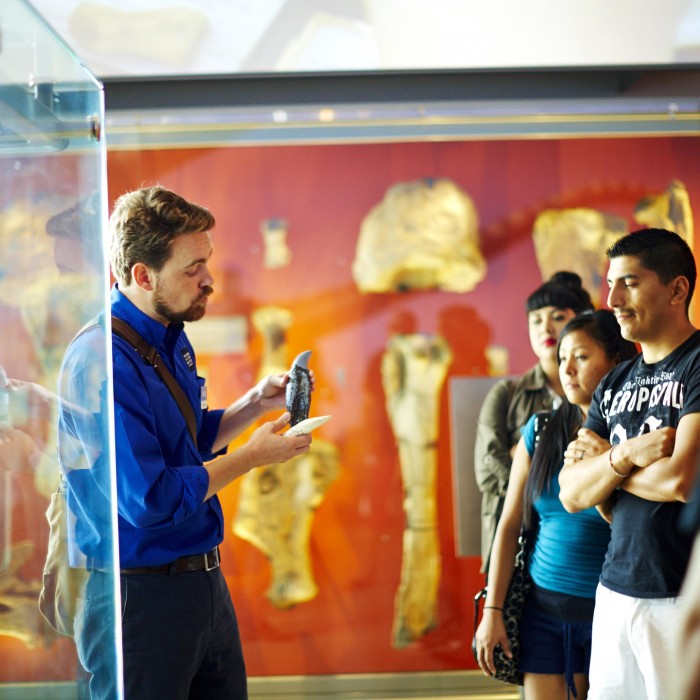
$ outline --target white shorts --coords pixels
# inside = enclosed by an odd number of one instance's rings
[[[597,588],[592,634],[592,652],[589,676],[590,686],[588,700],[668,700],[672,676],[675,666],[672,656],[681,615],[680,598],[646,599],[636,598],[616,593],[599,584]]]

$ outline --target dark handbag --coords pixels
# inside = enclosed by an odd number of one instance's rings
[[[497,670],[492,677],[500,681],[519,685],[523,685],[523,673],[518,670],[520,655],[519,624],[523,609],[526,595],[530,587],[530,579],[526,565],[529,534],[522,531],[519,540],[520,547],[515,559],[514,569],[503,606],[503,619],[513,658],[508,658],[499,643],[494,650],[494,663]],[[486,587],[478,592],[474,598],[474,635],[472,641],[472,650],[474,657],[477,662],[476,635],[480,614],[480,602],[486,597],[487,591]]]

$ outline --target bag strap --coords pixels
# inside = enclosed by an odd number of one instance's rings
[[[196,419],[194,411],[190,402],[181,387],[161,359],[156,349],[144,340],[138,332],[129,324],[116,316],[112,315],[111,319],[113,332],[131,344],[136,351],[146,363],[152,366],[165,384],[176,402],[186,421],[191,436],[196,446],[197,440]]]
[[[482,600],[486,597],[487,591],[487,587],[483,587],[474,597],[474,618],[473,629],[475,634],[477,629],[480,615],[480,604]]]
[[[534,438],[535,446],[540,441],[541,434],[549,420],[553,416],[553,411],[547,410],[536,412],[534,419]]]
[[[526,531],[522,525],[518,540],[518,549],[515,556],[514,563],[514,571],[518,569],[525,570],[526,558],[529,550],[532,546],[532,538],[530,531]],[[476,632],[481,610],[481,601],[485,599],[488,591],[488,584],[474,595],[474,632]]]

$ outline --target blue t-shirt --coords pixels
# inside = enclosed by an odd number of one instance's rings
[[[566,512],[559,499],[558,469],[547,487],[533,505],[539,517],[539,528],[535,544],[529,559],[529,572],[534,582],[543,589],[584,598],[594,598],[597,585],[610,538],[610,527],[594,507],[574,514]],[[534,454],[535,441],[534,428],[536,416],[532,416],[521,431],[530,456]]]
[[[184,417],[166,385],[151,366],[146,364],[127,341],[113,334],[114,422],[120,568],[162,565],[183,556],[209,551],[223,540],[224,529],[223,513],[217,496],[204,500],[209,484],[209,475],[202,462],[216,456],[211,453],[223,412],[204,409],[204,380],[197,375],[194,351],[180,324],[166,327],[150,318],[131,303],[115,285],[112,291],[112,313],[128,323],[156,349],[192,404],[197,424],[197,446],[192,440]],[[106,459],[101,455],[78,468],[63,464],[71,490],[68,503],[77,516],[76,533],[79,548],[96,565],[106,565],[99,532],[109,526],[108,501],[95,498],[95,472],[104,472]],[[67,353],[63,369],[89,366],[91,335],[89,331],[78,338]],[[78,383],[79,372],[71,371],[66,381]],[[73,421],[79,435],[80,424]]]

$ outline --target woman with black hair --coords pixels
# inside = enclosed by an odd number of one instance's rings
[[[594,391],[602,377],[617,364],[637,354],[636,345],[622,338],[619,326],[612,312],[602,310],[580,314],[569,321],[562,331],[557,346],[559,375],[566,398],[554,413],[538,412],[524,426],[515,454],[503,511],[494,540],[484,616],[476,632],[478,663],[486,675],[494,673],[493,650],[499,643],[509,656],[510,650],[502,617],[503,605],[512,573],[522,524],[535,535],[527,566],[532,582],[519,627],[521,654],[519,670],[524,673],[525,696],[530,700],[550,700],[572,696],[583,700],[587,695],[591,640],[591,628],[595,591],[610,535],[609,524],[594,507],[573,515],[565,511],[559,500],[558,474],[562,467],[565,449],[584,421]]]
[[[521,428],[535,412],[557,408],[564,393],[559,379],[556,346],[559,334],[569,320],[579,313],[594,309],[589,293],[584,289],[579,275],[569,271],[559,271],[528,295],[525,306],[530,346],[538,362],[518,378],[502,378],[488,392],[481,407],[477,423],[474,454],[475,480],[482,494],[481,509],[481,534],[482,572],[488,573],[490,555],[498,521],[502,512],[513,458],[521,433]]]

